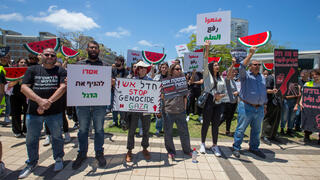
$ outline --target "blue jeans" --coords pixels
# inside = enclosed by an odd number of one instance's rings
[[[163,125],[163,117],[158,118],[157,116],[156,119],[156,125],[155,126],[157,127],[155,127],[157,131],[160,131],[158,132],[162,131]]]
[[[240,101],[238,105],[238,122],[235,133],[234,134],[234,141],[233,148],[236,150],[240,150],[244,135],[245,131],[249,124],[250,124],[251,128],[250,137],[250,141],[249,145],[251,150],[258,150],[258,148],[260,144],[260,135],[261,127],[264,116],[264,107],[263,105],[257,108],[247,104],[242,101]]]
[[[25,162],[29,165],[36,165],[39,159],[39,139],[43,125],[43,122],[45,122],[51,132],[52,142],[53,156],[55,160],[58,158],[62,158],[64,155],[63,146],[64,148],[64,141],[62,137],[62,128],[63,122],[62,117],[62,113],[58,113],[58,114],[49,115],[45,116],[41,116],[28,114],[26,116],[26,120],[27,132],[26,143],[28,156],[28,160]]]
[[[101,152],[103,155],[104,133],[104,119],[106,112],[106,106],[79,106],[77,107],[76,107],[79,123],[80,128],[79,129],[78,135],[79,147],[79,154],[83,156],[87,156],[88,146],[88,134],[91,121],[91,118],[93,121],[93,126],[95,130],[94,143],[94,147],[96,154],[100,154]]]
[[[284,99],[283,104],[282,113],[281,124],[281,128],[285,128],[286,122],[288,122],[288,129],[293,129],[295,117],[295,112],[293,110],[297,100],[295,99],[297,98],[292,98],[294,99]]]
[[[301,126],[301,115],[300,106],[298,106],[298,109],[295,114],[295,126],[296,128],[300,128]]]

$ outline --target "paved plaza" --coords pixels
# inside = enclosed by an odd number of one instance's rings
[[[139,180],[176,179],[275,179],[285,180],[292,179],[320,179],[320,147],[314,143],[310,145],[305,145],[301,142],[290,141],[285,144],[275,144],[269,146],[262,143],[260,147],[267,156],[267,159],[261,159],[248,151],[248,141],[244,142],[242,153],[240,159],[233,158],[231,150],[232,140],[219,139],[219,144],[223,154],[222,158],[215,157],[210,150],[207,150],[208,154],[199,154],[197,159],[199,163],[192,163],[191,157],[184,155],[182,151],[179,138],[175,138],[174,142],[178,151],[175,161],[168,159],[164,143],[163,137],[158,138],[154,136],[150,138],[150,145],[149,149],[152,157],[150,161],[145,161],[141,152],[142,148],[140,145],[141,138],[135,138],[136,142],[135,149],[133,150],[134,158],[132,163],[125,163],[126,145],[126,140],[127,136],[122,134],[110,134],[106,133],[104,152],[107,163],[107,167],[103,169],[97,167],[97,163],[94,157],[95,153],[92,139],[89,140],[89,145],[88,158],[82,166],[77,170],[71,170],[72,162],[76,157],[78,148],[77,135],[77,130],[71,130],[72,142],[64,145],[64,169],[58,173],[53,172],[53,167],[54,161],[52,155],[51,145],[46,147],[42,146],[45,136],[40,140],[40,157],[37,168],[27,179],[54,179],[58,180],[69,179],[109,179],[124,180],[135,179]],[[4,127],[0,126],[0,136],[3,146],[3,160],[7,166],[6,174],[0,178],[1,179],[17,179],[20,170],[24,168],[27,157],[26,147],[24,138],[15,138],[11,130],[11,125]],[[200,139],[191,139],[192,147],[199,148]],[[73,122],[69,120],[69,127],[73,127]],[[207,145],[212,145],[208,140]],[[0,121],[3,122],[3,117]]]

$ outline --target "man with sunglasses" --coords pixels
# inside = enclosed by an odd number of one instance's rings
[[[29,67],[24,76],[21,87],[21,92],[29,99],[26,119],[27,131],[26,143],[28,156],[28,160],[26,162],[27,166],[20,173],[19,178],[26,178],[35,168],[39,159],[39,139],[44,122],[46,123],[51,132],[52,140],[52,146],[54,161],[55,159],[54,171],[59,171],[63,169],[63,161],[62,159],[64,155],[64,142],[61,129],[63,124],[62,115],[63,108],[61,96],[65,93],[66,86],[64,82],[68,72],[62,68],[55,65],[57,59],[56,54],[52,48],[43,49],[41,56],[42,64]]]
[[[262,121],[264,117],[264,106],[267,102],[266,84],[264,76],[259,72],[261,65],[259,61],[253,60],[250,63],[250,60],[255,53],[256,47],[251,47],[248,55],[240,64],[239,72],[240,74],[241,88],[239,98],[240,96],[240,101],[238,105],[238,122],[236,130],[234,134],[233,155],[238,158],[240,157],[240,151],[245,131],[250,123],[251,128],[249,148],[249,151],[258,156],[262,158],[266,157],[264,153],[258,149],[260,142],[260,134]],[[247,72],[246,68],[249,64],[249,69]]]

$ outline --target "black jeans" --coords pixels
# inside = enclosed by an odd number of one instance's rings
[[[267,112],[263,120],[262,128],[262,132],[261,136],[264,137],[272,138],[276,136],[279,126],[281,119],[281,106],[279,105],[275,105],[272,103],[268,103],[267,106]]]
[[[229,132],[230,132],[231,123],[234,116],[235,111],[237,107],[237,103],[224,103],[223,112],[219,126],[225,121],[226,121],[226,131]]]
[[[220,120],[221,114],[221,109],[223,105],[221,104],[215,104],[213,101],[213,97],[210,93],[206,102],[203,113],[203,122],[201,130],[201,139],[202,143],[205,143],[207,132],[211,122],[212,126],[212,140],[213,144],[217,144],[219,127]]]
[[[10,98],[11,109],[12,123],[12,129],[13,133],[17,134],[26,133],[26,131],[27,131],[25,122],[26,120],[26,114],[27,108],[26,97],[23,95],[12,95]],[[23,117],[23,121],[22,123],[21,117],[22,113],[24,115]],[[23,122],[23,126],[22,124]]]
[[[195,112],[196,99],[198,99],[198,98],[201,94],[201,89],[199,88],[193,88],[190,90],[189,101],[187,109],[187,115],[189,115],[191,113],[195,114],[196,110]],[[202,109],[199,107],[197,107],[197,114],[200,116],[202,113]]]
[[[143,135],[142,139],[141,146],[145,149],[149,147],[149,131],[150,127],[151,115],[143,115],[143,113],[139,113],[134,112],[136,113],[131,113],[131,119],[128,121],[129,129],[127,141],[127,148],[128,150],[132,150],[134,147],[135,142],[134,139],[135,134],[137,126],[138,126],[138,120],[141,119],[142,123]]]
[[[76,123],[78,123],[78,120],[76,112],[76,108],[73,106],[69,106],[71,107],[66,107],[67,114],[68,116],[72,116],[73,121]]]

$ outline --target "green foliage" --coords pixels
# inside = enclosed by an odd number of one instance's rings
[[[289,45],[278,45],[278,43],[276,41],[272,40],[270,41],[265,45],[261,47],[260,46],[256,52],[257,53],[273,53],[274,51],[274,49],[285,49],[289,48]]]
[[[222,59],[220,63],[220,67],[221,71],[223,71],[227,69],[231,64],[232,60],[232,55],[231,57],[230,51],[232,48],[236,46],[237,45],[233,42],[232,41],[230,45],[214,45],[210,46],[209,55],[209,57],[221,57]],[[204,47],[202,46],[197,46],[196,43],[196,34],[193,34],[189,37],[190,41],[187,45],[187,46],[190,51],[194,51],[196,49],[200,49]]]

